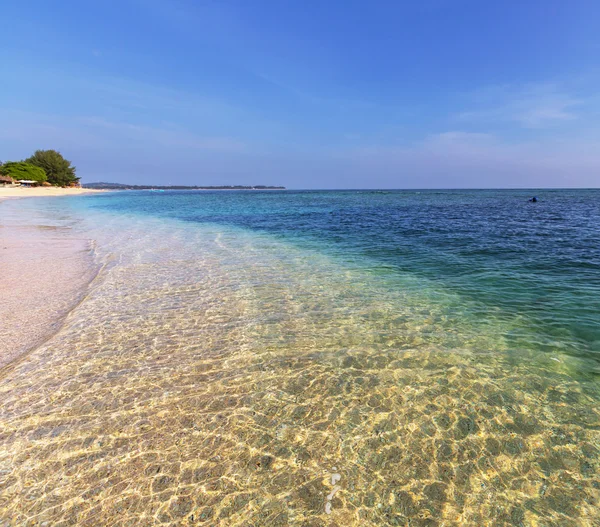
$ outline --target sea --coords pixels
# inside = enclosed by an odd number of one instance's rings
[[[14,222],[54,229],[54,236],[89,240],[96,276],[51,339],[0,372],[0,526],[165,525],[342,527],[353,526],[600,526],[600,190],[347,190],[343,191],[123,191],[84,196],[12,200],[0,204],[0,213]]]

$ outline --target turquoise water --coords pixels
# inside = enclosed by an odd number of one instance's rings
[[[70,314],[60,333],[1,378],[3,436],[0,466],[9,484],[1,490],[3,516],[20,524],[62,521],[73,524],[112,524],[303,525],[596,525],[599,517],[600,373],[600,191],[536,191],[539,203],[528,203],[531,191],[132,192],[2,203],[5,218],[56,227],[61,236],[94,239],[94,258],[101,270],[83,302]]]
[[[539,203],[528,203],[531,191],[385,191],[222,193],[210,192],[133,193],[103,196],[93,202],[93,208],[177,219],[192,223],[230,226],[268,234],[280,240],[336,258],[344,265],[386,278],[400,287],[406,276],[422,280],[431,287],[454,293],[471,306],[473,317],[484,322],[490,310],[509,321],[519,318],[527,328],[506,336],[515,348],[534,348],[550,352],[557,349],[590,360],[584,372],[597,374],[600,346],[600,190],[581,191],[539,191]]]

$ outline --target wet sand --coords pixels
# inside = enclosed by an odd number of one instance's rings
[[[60,230],[46,226],[19,227],[5,224],[2,216],[0,223],[0,310],[3,318],[0,327],[0,369],[41,343],[56,331],[67,313],[81,299],[87,285],[96,273],[92,263],[90,240],[66,238]]]

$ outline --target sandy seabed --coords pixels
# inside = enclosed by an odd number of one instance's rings
[[[17,282],[10,286],[17,299],[1,313],[29,306],[49,308],[55,293],[34,292],[36,287],[63,288],[65,276],[73,280],[91,255],[83,237],[98,239],[93,260],[107,264],[53,337],[4,369],[0,378],[0,526],[160,526],[207,525],[214,527],[463,527],[598,527],[600,409],[597,383],[575,376],[578,361],[565,354],[516,355],[505,335],[521,326],[490,316],[485,325],[476,325],[453,303],[436,302],[420,280],[404,280],[402,288],[343,265],[326,255],[267,237],[217,225],[190,226],[145,216],[134,220],[88,210],[86,222],[74,230],[77,214],[52,222],[61,200],[42,200],[47,217],[19,201],[0,204],[0,240],[15,243],[10,260],[11,244],[0,245],[0,258],[11,262],[21,284],[28,264],[31,278],[22,297]],[[42,255],[47,253],[62,271],[44,279]],[[29,242],[36,265],[27,260],[25,251]]]

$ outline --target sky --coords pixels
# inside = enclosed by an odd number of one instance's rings
[[[483,188],[600,187],[600,2],[592,0],[108,0],[100,2],[29,0],[0,1],[2,36],[0,40],[0,161],[21,160],[37,149],[57,149],[74,164],[83,182],[101,181],[144,184],[225,185],[283,185],[289,188]]]

